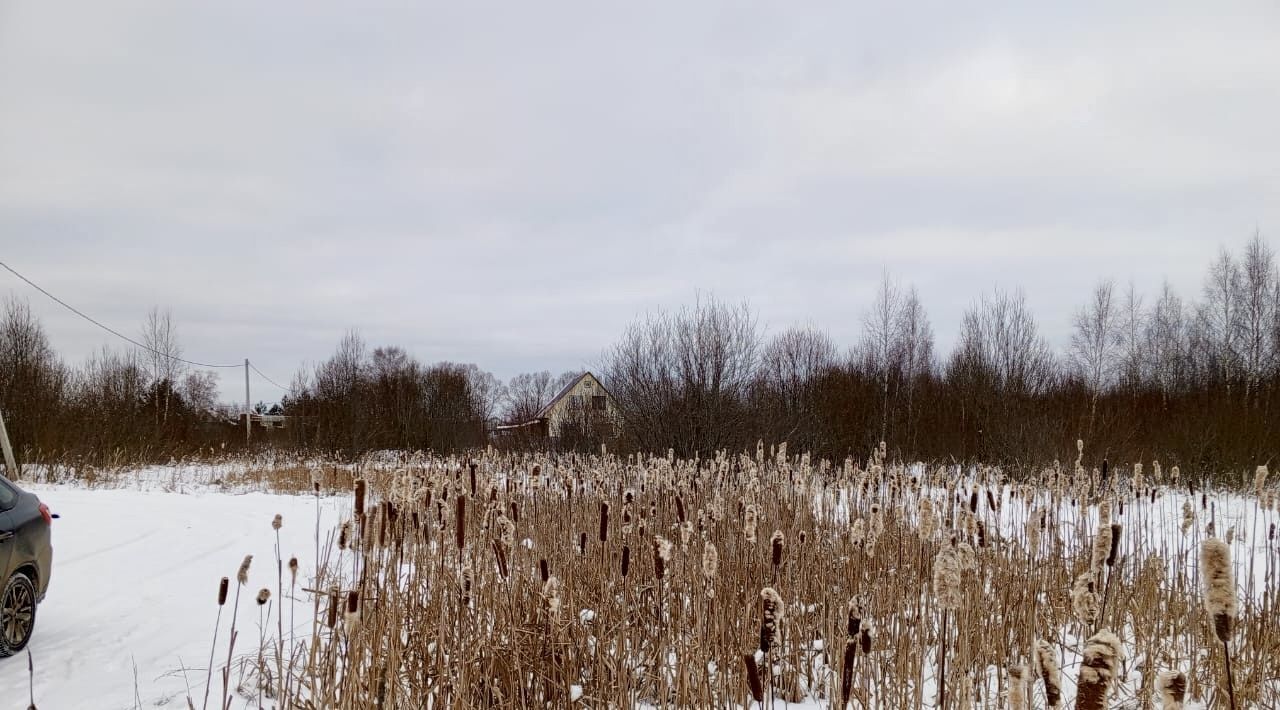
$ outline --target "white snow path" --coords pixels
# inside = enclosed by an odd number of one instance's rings
[[[188,681],[196,707],[200,707],[217,609],[216,600],[220,577],[231,577],[234,596],[235,574],[245,554],[255,555],[248,582],[241,595],[237,655],[251,651],[258,643],[258,610],[253,598],[261,587],[271,588],[273,601],[278,601],[272,517],[282,514],[281,557],[299,557],[299,587],[310,578],[315,556],[316,498],[308,496],[213,493],[186,494],[121,490],[88,490],[63,486],[27,485],[61,517],[53,526],[54,562],[47,598],[39,607],[35,632],[29,647],[35,663],[35,703],[42,708],[90,708],[104,710],[135,707],[134,663],[137,669],[137,691],[144,707],[185,708]],[[26,654],[0,661],[0,699],[9,707],[26,706],[28,695]],[[350,499],[321,499],[321,541],[336,523],[340,508],[350,509]],[[225,664],[231,600],[224,611],[214,666]],[[310,618],[310,606],[304,601],[297,606],[299,623]],[[216,679],[209,706],[214,706],[222,684]],[[289,582],[286,567],[284,584],[287,597]],[[179,667],[189,668],[184,680]]]

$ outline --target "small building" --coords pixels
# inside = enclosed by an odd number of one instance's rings
[[[583,373],[560,390],[530,421],[510,423],[495,427],[494,432],[499,435],[530,435],[547,438],[557,441],[584,436],[611,437],[619,430],[620,416],[612,396],[594,374],[588,371]]]

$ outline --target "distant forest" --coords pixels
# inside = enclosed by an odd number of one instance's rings
[[[1049,345],[1021,293],[996,290],[979,295],[963,317],[955,349],[940,355],[926,310],[913,287],[884,279],[863,318],[861,338],[846,349],[818,328],[798,327],[766,336],[750,306],[705,297],[676,311],[653,313],[630,324],[604,352],[595,372],[612,395],[623,420],[620,433],[606,436],[591,428],[553,442],[525,437],[500,444],[597,452],[603,443],[613,451],[712,456],[716,450],[754,451],[759,440],[828,459],[863,458],[881,440],[901,459],[976,461],[1031,465],[1074,459],[1076,439],[1085,439],[1087,456],[1121,462],[1158,460],[1191,471],[1227,470],[1276,460],[1280,445],[1280,274],[1273,249],[1257,235],[1238,254],[1223,250],[1208,266],[1200,292],[1189,298],[1166,286],[1149,295],[1107,279],[1095,283],[1075,312],[1069,342],[1059,350]],[[97,462],[162,459],[244,447],[238,408],[217,403],[217,375],[173,360],[183,352],[170,314],[153,308],[139,336],[148,349],[105,350],[74,366],[58,357],[27,301],[10,296],[0,315],[0,408],[22,459]],[[474,364],[423,364],[395,345],[371,348],[352,330],[325,362],[297,373],[279,409],[290,419],[287,428],[259,436],[257,445],[349,455],[390,448],[454,452],[491,444],[491,423],[528,421],[575,373],[528,372],[503,382]]]

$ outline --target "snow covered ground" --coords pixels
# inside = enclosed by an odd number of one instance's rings
[[[314,565],[317,498],[256,493],[230,494],[195,488],[193,493],[128,490],[89,490],[63,485],[25,484],[62,517],[53,523],[54,565],[47,598],[39,608],[35,633],[29,647],[34,663],[36,706],[49,709],[185,708],[188,685],[196,706],[200,708],[216,613],[216,596],[220,577],[234,577],[245,554],[255,555],[241,604],[238,654],[257,648],[258,614],[251,598],[264,586],[276,593],[274,514],[282,514],[281,555],[299,557],[299,580],[309,577]],[[26,706],[28,687],[26,655],[0,660],[0,700],[5,708]],[[322,540],[350,499],[332,498],[319,500]],[[226,661],[226,621],[224,617],[216,664]],[[299,620],[310,617],[299,608]]]

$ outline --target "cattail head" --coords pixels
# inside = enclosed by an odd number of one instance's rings
[[[936,516],[931,498],[925,497],[920,497],[918,504],[918,511],[919,525],[918,532],[919,538],[923,541],[931,540],[936,524]]]
[[[237,573],[237,582],[242,586],[247,584],[249,569],[254,555],[246,555],[241,564]]]
[[[1268,465],[1260,465],[1256,467],[1254,482],[1255,492],[1257,496],[1261,497],[1265,486],[1268,475]]]
[[[554,576],[550,576],[543,585],[542,593],[542,597],[545,604],[549,619],[554,620],[558,619],[561,610],[562,602],[560,591],[561,585],[558,579]]]
[[[1047,705],[1051,710],[1060,706],[1061,700],[1061,674],[1056,655],[1047,641],[1041,640],[1036,644],[1036,652],[1034,657],[1036,672],[1043,680]]]
[[[278,531],[282,526],[282,515],[276,513],[272,521],[272,529]]]
[[[1117,558],[1119,542],[1121,537],[1122,527],[1119,523],[1114,523],[1109,527],[1111,528],[1110,543],[1110,547],[1108,555],[1105,562],[1108,567],[1114,567]]]
[[[359,592],[354,590],[348,592],[346,600],[346,609],[344,619],[347,631],[349,634],[354,632],[358,627],[360,622],[361,612]]]
[[[455,535],[455,540],[459,550],[465,549],[466,537],[466,499],[462,496],[456,496]]]
[[[933,592],[938,601],[939,607],[945,610],[954,610],[959,608],[962,602],[961,583],[961,562],[957,553],[953,547],[945,545],[939,551],[933,562]]]
[[[1008,706],[1010,710],[1027,710],[1029,694],[1029,673],[1025,664],[1019,663],[1008,668],[1009,685],[1008,698]]]
[[[754,544],[756,540],[756,531],[758,519],[757,516],[757,507],[753,504],[749,504],[745,506],[743,528],[745,540],[750,544]]]
[[[296,585],[297,576],[299,564],[296,556],[290,558],[288,565],[291,577],[291,584]]]
[[[218,606],[224,606],[228,595],[229,581],[228,577],[223,577],[220,581],[218,596]]]
[[[1110,523],[1109,506],[1105,501],[1099,508],[1099,526],[1097,534],[1094,539],[1091,555],[1091,569],[1096,573],[1100,571],[1110,552],[1112,543],[1112,529]]]
[[[1158,674],[1156,680],[1156,689],[1161,701],[1161,710],[1182,710],[1186,691],[1186,677],[1183,673],[1175,671],[1166,671]]]
[[[709,541],[705,542],[702,557],[702,571],[705,578],[709,581],[714,579],[717,573],[718,567],[718,553],[714,544]]]
[[[1207,540],[1202,543],[1200,554],[1200,571],[1205,608],[1213,620],[1215,634],[1224,644],[1229,641],[1237,611],[1237,602],[1234,577],[1231,565],[1230,549],[1226,543],[1215,538]]]
[[[1091,624],[1096,620],[1099,613],[1098,599],[1094,589],[1094,571],[1085,571],[1076,577],[1070,595],[1073,612],[1080,621],[1087,625]]]
[[[256,601],[259,606],[265,605],[270,598],[271,593],[268,588],[263,588],[257,593]]]
[[[608,541],[609,512],[610,508],[608,502],[602,502],[600,510],[599,541],[603,543]]]
[[[1118,638],[1112,632],[1104,629],[1089,638],[1085,646],[1081,668],[1079,673],[1077,703],[1077,710],[1106,710],[1108,696],[1123,654],[1123,648]]]
[[[364,513],[366,486],[364,479],[356,479],[354,486],[355,505],[354,512],[357,517],[362,517]]]
[[[779,593],[771,587],[766,587],[761,591],[762,613],[762,623],[760,633],[760,650],[766,653],[775,648],[778,637],[778,624],[782,619],[785,612],[785,606]]]
[[[1181,530],[1184,535],[1188,532],[1194,523],[1194,508],[1189,498],[1183,501],[1182,512]]]
[[[670,560],[672,549],[672,543],[660,536],[655,538],[653,547],[654,553],[654,564],[655,574],[660,580],[665,576],[665,572]]]
[[[624,579],[628,576],[630,563],[630,549],[629,545],[624,545],[622,549],[621,558],[621,575]]]
[[[785,537],[781,530],[776,530],[771,537],[771,560],[772,566],[776,567],[781,564],[783,553]]]

